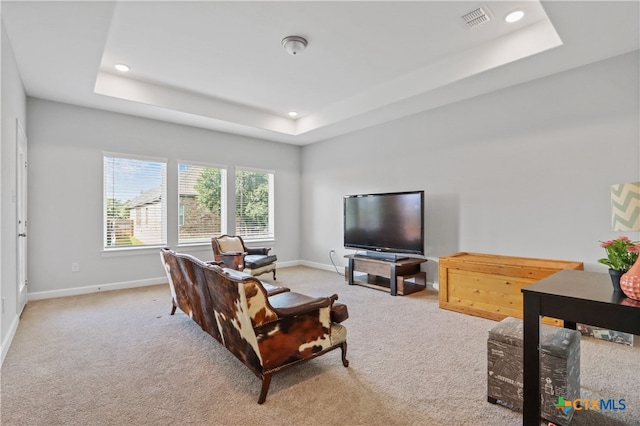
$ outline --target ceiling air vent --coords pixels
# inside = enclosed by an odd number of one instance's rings
[[[466,14],[461,17],[467,27],[471,28],[476,27],[490,20],[490,16],[486,10],[482,6]]]

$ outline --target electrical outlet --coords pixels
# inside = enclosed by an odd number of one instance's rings
[[[74,272],[79,272],[80,270],[80,263],[78,262],[73,262],[71,266],[71,271]]]

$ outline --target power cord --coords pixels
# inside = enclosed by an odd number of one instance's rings
[[[335,254],[335,250],[333,249],[332,248],[329,252],[329,257],[332,263],[337,274],[342,276],[343,275],[339,272],[337,267],[333,259],[332,255]]]

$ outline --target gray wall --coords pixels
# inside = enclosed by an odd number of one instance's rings
[[[425,227],[428,282],[437,282],[437,257],[460,251],[582,261],[588,270],[607,271],[596,261],[605,254],[597,242],[617,236],[610,229],[610,184],[639,180],[639,58],[636,52],[523,84],[305,147],[302,153],[302,258],[311,263],[328,264],[330,248],[337,249],[337,260],[345,266],[344,254],[353,253],[342,248],[342,197],[347,194],[425,189]]]
[[[102,244],[103,151],[168,158],[168,244],[175,249],[177,244],[177,160],[223,164],[229,167],[242,166],[275,170],[276,241],[270,246],[281,262],[297,262],[299,258],[300,228],[300,147],[293,146],[194,128],[38,99],[29,98],[27,104],[29,119],[29,218],[30,224],[29,257],[30,298],[74,294],[84,287],[91,291],[106,284],[111,288],[166,282],[157,248],[131,252],[103,253]],[[210,244],[199,247],[179,247],[178,251],[190,253],[204,260],[213,258]],[[71,262],[80,262],[80,272],[71,273]]]
[[[26,125],[26,97],[11,46],[2,23],[1,28],[1,128],[0,173],[1,177],[0,194],[0,266],[0,293],[3,309],[0,318],[0,336],[2,360],[18,325],[17,307],[17,259],[16,255],[17,243],[16,205],[15,201],[16,183],[16,119],[20,120],[22,127]]]

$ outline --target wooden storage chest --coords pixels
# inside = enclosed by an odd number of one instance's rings
[[[460,252],[439,258],[439,306],[442,308],[499,321],[509,316],[519,318],[523,318],[523,301],[521,289],[562,269],[584,270],[583,262],[516,257],[486,254]],[[561,321],[546,317],[543,322],[555,325],[562,325]]]

